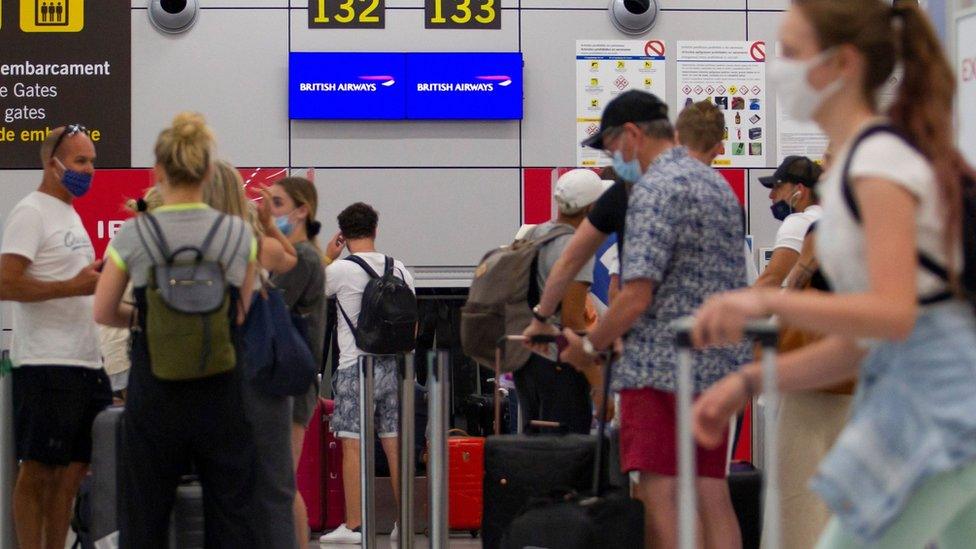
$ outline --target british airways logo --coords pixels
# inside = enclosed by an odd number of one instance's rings
[[[387,75],[364,75],[358,77],[359,82],[345,82],[341,83],[333,82],[304,82],[299,84],[299,90],[303,92],[375,92],[382,86],[388,88],[394,86],[396,82],[393,76]]]
[[[416,86],[418,92],[494,92],[495,86],[506,87],[512,84],[512,80],[510,76],[504,75],[489,75],[487,76],[478,76],[474,78],[475,82],[418,82]]]

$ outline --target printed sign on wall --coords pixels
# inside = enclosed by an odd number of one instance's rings
[[[666,66],[665,43],[660,40],[579,40],[576,47],[577,109],[577,165],[581,167],[601,167],[611,164],[610,159],[600,151],[583,147],[578,144],[598,131],[602,112],[606,104],[622,92],[634,89],[650,92],[666,101]]]
[[[18,0],[18,11],[8,9],[15,2],[4,0],[7,8],[0,17],[0,169],[33,169],[39,167],[38,150],[52,128],[74,123],[85,126],[96,146],[99,167],[129,167],[131,151],[131,10],[129,4],[113,0]]]
[[[763,41],[679,41],[677,56],[677,83],[679,110],[692,103],[705,100],[711,101],[725,113],[726,129],[724,143],[725,152],[716,158],[713,165],[717,167],[766,167],[766,120],[767,112],[765,66],[766,46]]]

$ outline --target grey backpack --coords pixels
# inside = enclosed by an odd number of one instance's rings
[[[542,238],[534,238],[532,232],[527,239],[515,240],[512,244],[489,251],[482,260],[476,270],[470,287],[468,299],[461,311],[461,342],[465,354],[485,367],[493,367],[495,362],[495,351],[503,335],[520,335],[533,319],[531,310],[539,301],[541,293],[538,283],[538,255],[541,248],[560,237],[573,234],[575,229],[565,225],[557,225]],[[513,371],[523,366],[531,352],[520,344],[506,345],[501,366],[501,372]]]

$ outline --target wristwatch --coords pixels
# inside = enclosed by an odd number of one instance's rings
[[[584,352],[591,357],[597,356],[598,352],[590,340],[588,336],[583,336],[581,340],[582,347]]]
[[[545,316],[541,314],[539,310],[540,308],[540,304],[537,304],[531,311],[534,318],[540,322],[545,323],[549,323],[552,317],[550,316]]]

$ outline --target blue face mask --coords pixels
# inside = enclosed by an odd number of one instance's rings
[[[55,157],[55,160],[64,171],[60,182],[65,186],[69,193],[76,197],[80,197],[86,194],[90,189],[93,178],[92,174],[67,169],[61,161]]]
[[[293,225],[289,219],[288,215],[284,215],[275,217],[275,223],[278,228],[283,234],[287,236],[291,233],[293,229]]]
[[[632,161],[625,161],[621,149],[614,152],[612,159],[612,166],[614,170],[621,179],[629,183],[635,183],[641,179],[643,173],[635,150]]]

